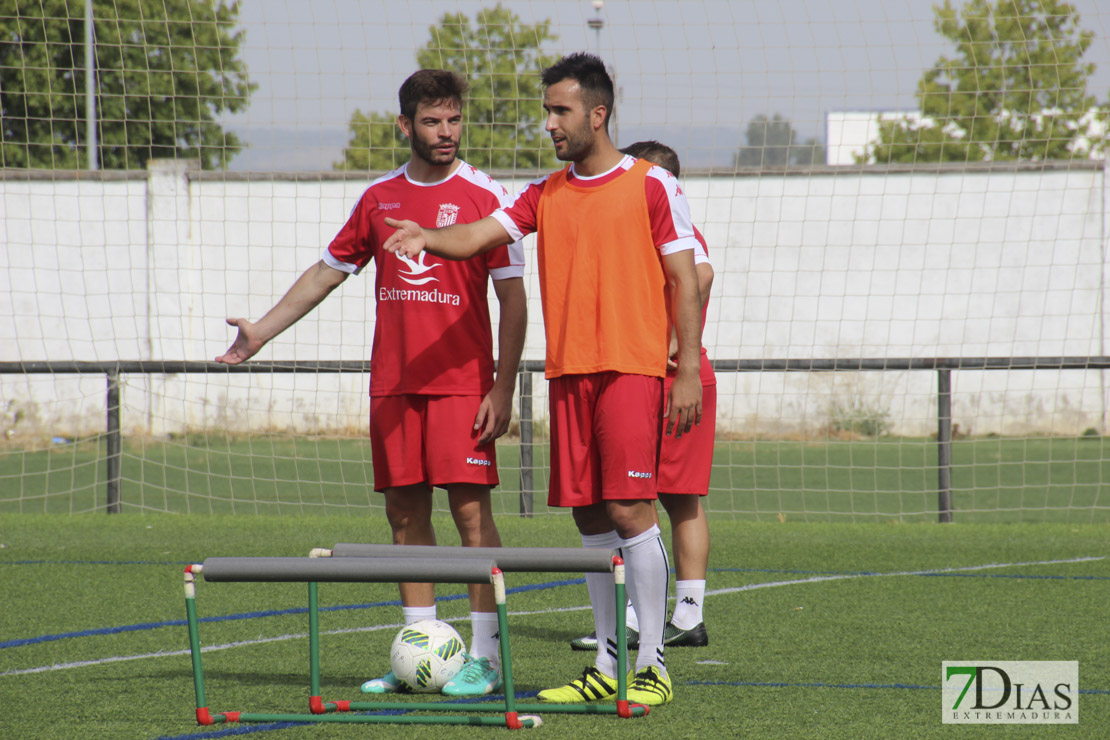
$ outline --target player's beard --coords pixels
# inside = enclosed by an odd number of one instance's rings
[[[563,131],[564,140],[562,151],[556,149],[556,158],[562,161],[579,161],[587,156],[592,150],[594,145],[591,127],[587,119],[581,127],[572,131]]]
[[[414,136],[411,140],[413,154],[432,166],[442,166],[452,164],[457,157],[459,141],[451,139],[440,139],[432,146],[417,136]],[[448,143],[452,144],[452,149],[449,155],[436,151],[436,147]]]

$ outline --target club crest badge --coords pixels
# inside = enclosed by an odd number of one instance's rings
[[[449,203],[444,203],[439,206],[436,222],[436,228],[441,228],[455,224],[457,220],[460,206]]]

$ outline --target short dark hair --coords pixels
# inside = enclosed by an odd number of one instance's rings
[[[620,149],[622,153],[641,159],[645,159],[665,169],[677,178],[680,174],[680,161],[676,152],[670,147],[655,140],[644,140]]]
[[[614,86],[602,60],[597,56],[584,52],[577,52],[564,57],[542,72],[542,83],[546,88],[567,79],[572,79],[578,82],[584,102],[588,109],[604,105],[607,111],[604,123],[607,129],[609,120],[614,111]]]
[[[451,101],[462,107],[463,97],[469,88],[467,81],[460,75],[451,71],[436,69],[422,69],[407,77],[399,91],[400,113],[411,120],[415,119],[417,107],[422,103],[430,104]]]

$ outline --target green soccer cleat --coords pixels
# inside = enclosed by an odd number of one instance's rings
[[[669,676],[660,674],[659,670],[653,666],[649,666],[640,670],[633,676],[627,692],[627,699],[631,703],[653,706],[664,704],[670,701],[673,697],[672,685]]]
[[[442,689],[442,693],[449,696],[464,697],[484,696],[499,690],[502,686],[502,681],[499,671],[492,667],[488,658],[474,658],[468,655],[463,667]]]
[[[380,678],[369,680],[362,684],[361,689],[363,693],[381,694],[396,693],[400,694],[411,693],[412,689],[397,677],[391,669],[389,672]]]
[[[664,646],[685,647],[703,647],[709,644],[705,623],[701,622],[691,629],[685,630],[675,626],[672,622],[668,622],[665,627],[663,642]]]
[[[597,642],[596,632],[591,632],[589,635],[573,639],[570,643],[572,650],[585,651],[596,651],[598,640]],[[637,630],[626,627],[627,650],[637,650],[639,646],[639,634]]]
[[[537,698],[541,701],[566,704],[598,701],[614,697],[617,692],[617,680],[604,675],[593,666],[589,666],[584,669],[582,676],[563,686],[538,692]]]

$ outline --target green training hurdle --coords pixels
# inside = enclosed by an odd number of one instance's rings
[[[570,548],[469,548],[356,545],[338,544],[334,550],[315,549],[309,558],[213,558],[185,567],[185,594],[196,703],[196,717],[199,725],[283,721],[349,723],[436,724],[499,726],[517,729],[542,725],[541,717],[521,712],[554,712],[615,715],[626,718],[647,715],[648,707],[627,702],[627,678],[620,671],[616,704],[521,704],[515,701],[504,580],[504,571],[613,572],[617,604],[625,603],[624,563],[611,551]],[[449,701],[427,702],[327,701],[321,698],[318,582],[393,582],[426,581],[449,583],[492,583],[497,607],[504,701],[465,705],[469,712],[501,712],[501,717],[476,715],[430,716],[349,714],[353,712],[397,710],[445,712],[459,710],[459,705]],[[209,582],[307,582],[308,588],[310,687],[309,714],[261,713],[230,711],[211,713],[206,698],[195,596],[197,574]],[[627,664],[623,609],[617,609],[618,665]]]

